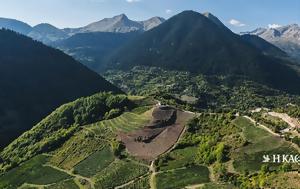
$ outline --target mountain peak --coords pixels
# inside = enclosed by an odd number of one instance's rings
[[[212,13],[208,12],[204,12],[203,15],[209,18],[210,17],[215,17]]]
[[[222,28],[226,28],[227,29],[225,25],[215,16],[209,12],[206,12],[202,14],[210,20],[217,25]]]
[[[125,20],[129,20],[129,19],[126,14],[123,13],[123,14],[118,15],[113,17],[112,19]]]

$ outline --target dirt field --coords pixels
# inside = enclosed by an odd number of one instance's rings
[[[291,126],[291,127],[296,128],[300,128],[300,121],[299,123],[298,119],[290,117],[290,116],[284,113],[270,112],[268,112],[269,115],[280,118]]]
[[[166,109],[157,107],[153,111],[153,119],[149,125],[145,126],[141,129],[130,133],[119,133],[119,137],[126,147],[129,153],[138,158],[149,161],[156,159],[156,157],[162,154],[170,149],[176,143],[184,129],[184,127],[188,120],[192,118],[194,114],[173,109]]]

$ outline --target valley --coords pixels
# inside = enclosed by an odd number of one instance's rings
[[[224,189],[244,189],[285,188],[298,189],[300,184],[300,76],[296,43],[299,38],[299,26],[295,24],[285,26],[270,24],[268,29],[258,29],[251,32],[238,32],[244,27],[250,30],[250,25],[236,19],[224,21],[225,17],[231,18],[234,11],[216,17],[210,12],[201,13],[193,10],[184,10],[174,13],[170,8],[164,11],[168,19],[158,16],[152,17],[144,11],[141,17],[133,16],[141,11],[128,12],[132,16],[142,21],[131,20],[124,14],[107,17],[95,22],[90,22],[94,14],[85,14],[76,24],[84,21],[90,23],[82,26],[58,28],[46,22],[33,26],[14,19],[0,18],[0,189]],[[129,7],[138,7],[147,2],[127,0],[113,5],[117,7],[125,4]],[[74,12],[85,10],[87,4],[105,5],[111,1],[90,1]],[[97,14],[105,14],[104,8],[95,7]]]

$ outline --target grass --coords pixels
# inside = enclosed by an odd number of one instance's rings
[[[281,146],[283,147],[275,148],[276,149],[262,151],[249,154],[245,153],[241,153],[235,160],[234,158],[233,164],[234,168],[241,173],[246,171],[253,172],[259,171],[262,165],[267,164],[262,162],[263,160],[263,155],[265,155],[267,154],[271,156],[274,154],[297,154],[293,148],[289,147]],[[283,164],[273,163],[268,163],[269,167],[274,170]]]
[[[74,167],[74,172],[77,174],[87,177],[91,177],[96,174],[96,173],[101,171],[108,166],[109,166],[109,164],[113,162],[115,158],[109,147],[105,147],[103,150],[99,151],[96,152],[87,158],[83,161],[78,164]]]
[[[160,173],[158,174],[156,178],[157,185],[157,189],[178,189],[183,188],[186,186],[197,184],[200,184],[209,182],[209,171],[207,167],[203,166],[193,166],[185,169],[181,169]]]
[[[98,122],[98,126],[101,127],[108,127],[112,129],[112,131],[117,132],[117,131],[128,132],[138,129],[144,126],[149,122],[150,118],[144,114],[141,114],[141,115],[129,112],[127,112],[116,118],[109,120]]]
[[[70,170],[76,165],[80,162],[82,161],[95,152],[100,150],[106,146],[107,146],[107,142],[103,140],[96,138],[92,132],[91,131],[83,130],[79,131],[81,132],[76,133],[76,135],[72,137],[61,147],[54,152],[54,156],[50,159],[51,164],[60,167],[64,169]]]
[[[177,168],[184,167],[188,164],[194,162],[197,149],[197,147],[186,147],[188,148],[180,149],[176,149],[168,154],[168,156],[167,154],[168,160],[162,164],[159,168],[159,170],[166,170],[173,169]]]
[[[95,187],[99,189],[106,189],[113,188],[113,187],[121,185],[147,173],[148,171],[148,167],[143,166],[133,162],[129,162],[121,160],[117,160],[111,164],[106,168],[95,176],[94,179],[96,183]]]
[[[0,188],[3,189],[14,189],[20,186],[25,183],[32,184],[42,185],[55,183],[72,177],[67,174],[62,172],[46,166],[42,166],[47,162],[48,157],[47,157],[43,155],[39,155],[31,159],[18,167],[11,170],[6,173],[2,176],[0,178]]]
[[[242,117],[238,117],[233,123],[239,127],[243,129],[242,133],[245,138],[250,144],[240,148],[233,154],[232,159],[234,158],[233,165],[236,171],[242,172],[247,171],[251,172],[255,172],[259,170],[263,164],[262,162],[263,158],[263,155],[270,154],[268,155],[277,154],[295,154],[297,153],[294,148],[290,147],[290,144],[285,141],[285,140],[273,135],[267,131],[256,126],[251,122],[247,119]],[[275,169],[277,165],[273,164],[268,164]]]
[[[69,180],[62,181],[56,184],[45,187],[45,189],[79,189],[79,188],[76,183],[75,183],[73,179],[69,179]]]
[[[147,111],[148,111],[153,108],[153,105],[149,105],[151,106],[144,106],[138,107],[132,110],[132,113],[138,114],[142,114],[146,112]]]

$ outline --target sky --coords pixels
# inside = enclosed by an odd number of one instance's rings
[[[216,16],[227,26],[235,32],[249,31],[259,27],[276,27],[293,23],[300,24],[300,0],[0,0],[0,17],[11,18],[17,19],[25,22],[33,26],[40,23],[49,23],[60,28],[84,26],[92,22],[124,13],[132,20],[144,20],[154,16],[160,16],[167,19],[185,10],[193,10],[199,12],[210,12]]]

